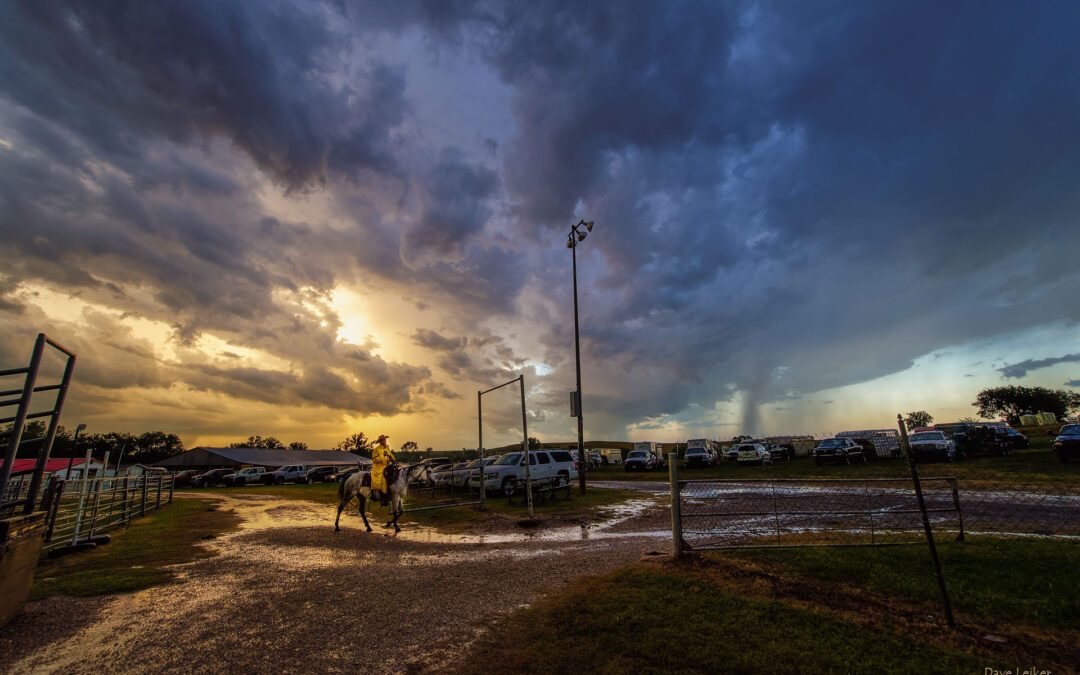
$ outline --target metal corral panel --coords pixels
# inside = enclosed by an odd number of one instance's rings
[[[358,463],[369,464],[371,459],[347,452],[332,450],[300,450],[278,449],[197,447],[178,455],[156,463],[155,466],[172,467],[227,467],[249,465],[275,467],[290,464],[297,464],[313,466],[324,465],[354,465]]]

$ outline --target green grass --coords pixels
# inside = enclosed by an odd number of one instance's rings
[[[1080,481],[1080,461],[1067,464],[1060,462],[1050,449],[1051,436],[1033,434],[1030,440],[1030,447],[1003,457],[984,457],[948,464],[942,463],[922,464],[918,466],[920,476],[928,477],[948,475],[967,480],[1007,481],[1015,483],[1054,486],[1076,486]],[[764,466],[746,465],[725,461],[713,467],[685,469],[680,462],[679,471],[680,479],[714,478],[812,478],[816,477],[847,478],[905,477],[911,475],[904,459],[887,459],[852,465],[836,464],[817,465],[809,458],[801,457]],[[589,471],[588,480],[668,481],[668,469],[638,472],[627,472],[620,466],[609,466]]]
[[[985,665],[999,666],[995,660],[955,651],[872,629],[779,602],[745,598],[703,582],[682,570],[638,565],[607,575],[578,581],[561,592],[509,616],[484,637],[458,667],[464,672],[530,672],[661,673],[682,672],[791,673],[824,672],[867,673],[929,673],[982,672]]]
[[[220,511],[208,500],[180,499],[145,517],[135,520],[126,528],[113,531],[111,542],[88,551],[57,558],[46,558],[38,567],[29,599],[38,600],[52,595],[87,596],[134,591],[171,580],[174,574],[164,566],[210,557],[215,553],[197,545],[206,538],[219,535],[239,526],[239,518],[230,511]]]
[[[491,519],[504,517],[527,518],[527,507],[520,498],[511,506],[504,497],[489,494],[483,513],[475,506],[458,508],[409,511],[443,503],[448,499],[450,493],[442,491],[435,493],[425,490],[411,490],[404,499],[406,512],[400,519],[401,523],[412,522],[436,528],[445,532],[460,532]],[[578,494],[578,487],[573,485],[571,500],[547,500],[545,504],[534,503],[534,513],[537,518],[554,517],[562,518],[587,517],[598,507],[621,503],[629,499],[642,499],[642,494],[629,491],[590,488],[585,495]],[[322,504],[338,505],[337,483],[318,483],[309,485],[304,484],[272,486],[250,486],[234,488],[218,488],[184,489],[177,492],[195,492],[220,494],[234,496],[257,495],[269,495],[285,499],[310,501]],[[377,519],[389,516],[387,510],[370,501],[367,505],[368,514]],[[349,507],[355,509],[355,502]]]
[[[1012,623],[1080,630],[1080,542],[983,538],[965,542],[938,542],[938,551],[948,592],[954,607],[963,611]],[[791,549],[779,551],[748,551],[719,554],[707,554],[706,558],[722,562],[727,555],[777,565],[796,574],[836,582],[841,582],[919,601],[938,603],[940,598],[927,548],[923,545],[900,547],[832,549]]]

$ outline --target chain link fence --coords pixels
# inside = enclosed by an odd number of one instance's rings
[[[678,509],[683,540],[688,548],[699,550],[750,547],[916,544],[925,542],[921,514],[911,476],[892,478],[838,479],[711,479],[678,481]],[[926,477],[920,479],[928,518],[935,535],[942,538],[997,536],[1080,540],[1080,486],[1022,485],[1005,481],[964,480],[952,477]]]

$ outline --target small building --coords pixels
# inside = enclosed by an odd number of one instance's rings
[[[174,470],[189,469],[236,468],[247,466],[260,466],[271,468],[293,464],[309,466],[341,466],[370,465],[372,459],[348,452],[333,450],[303,450],[248,448],[220,448],[200,446],[158,462],[153,465]]]

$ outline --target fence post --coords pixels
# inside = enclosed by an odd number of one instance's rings
[[[101,489],[102,489],[104,480],[103,478],[99,478],[97,482],[91,517],[88,539],[94,537],[96,526],[96,521],[99,509]]]
[[[129,477],[124,477],[121,515],[121,522],[126,524],[129,519]]]
[[[910,450],[906,428],[902,417],[899,413],[897,416],[903,447],[908,463],[930,553],[938,586],[941,596],[947,625],[951,628],[956,627],[938,556],[919,478]]]
[[[676,558],[682,555],[682,539],[680,489],[678,474],[677,461],[671,461],[669,465],[669,473],[671,504],[672,530],[673,542],[673,553]]]
[[[155,509],[160,509],[161,504],[162,482],[163,478],[163,474],[159,472],[157,476],[157,493]]]
[[[959,529],[959,533],[956,538],[956,541],[964,541],[965,539],[964,524],[963,526],[962,512],[958,488],[958,481],[954,476],[946,479],[952,488],[952,496],[954,505],[956,509]]]
[[[147,478],[145,472],[141,477],[141,493],[140,512],[140,516],[145,515],[146,509],[146,504],[148,488],[147,483]]]
[[[57,517],[65,486],[66,481],[58,480],[54,479],[52,492],[54,493],[51,499],[48,520],[48,527],[44,541],[51,541],[55,526],[55,522]]]
[[[168,503],[171,504],[173,499],[175,472],[169,474],[169,488]]]

